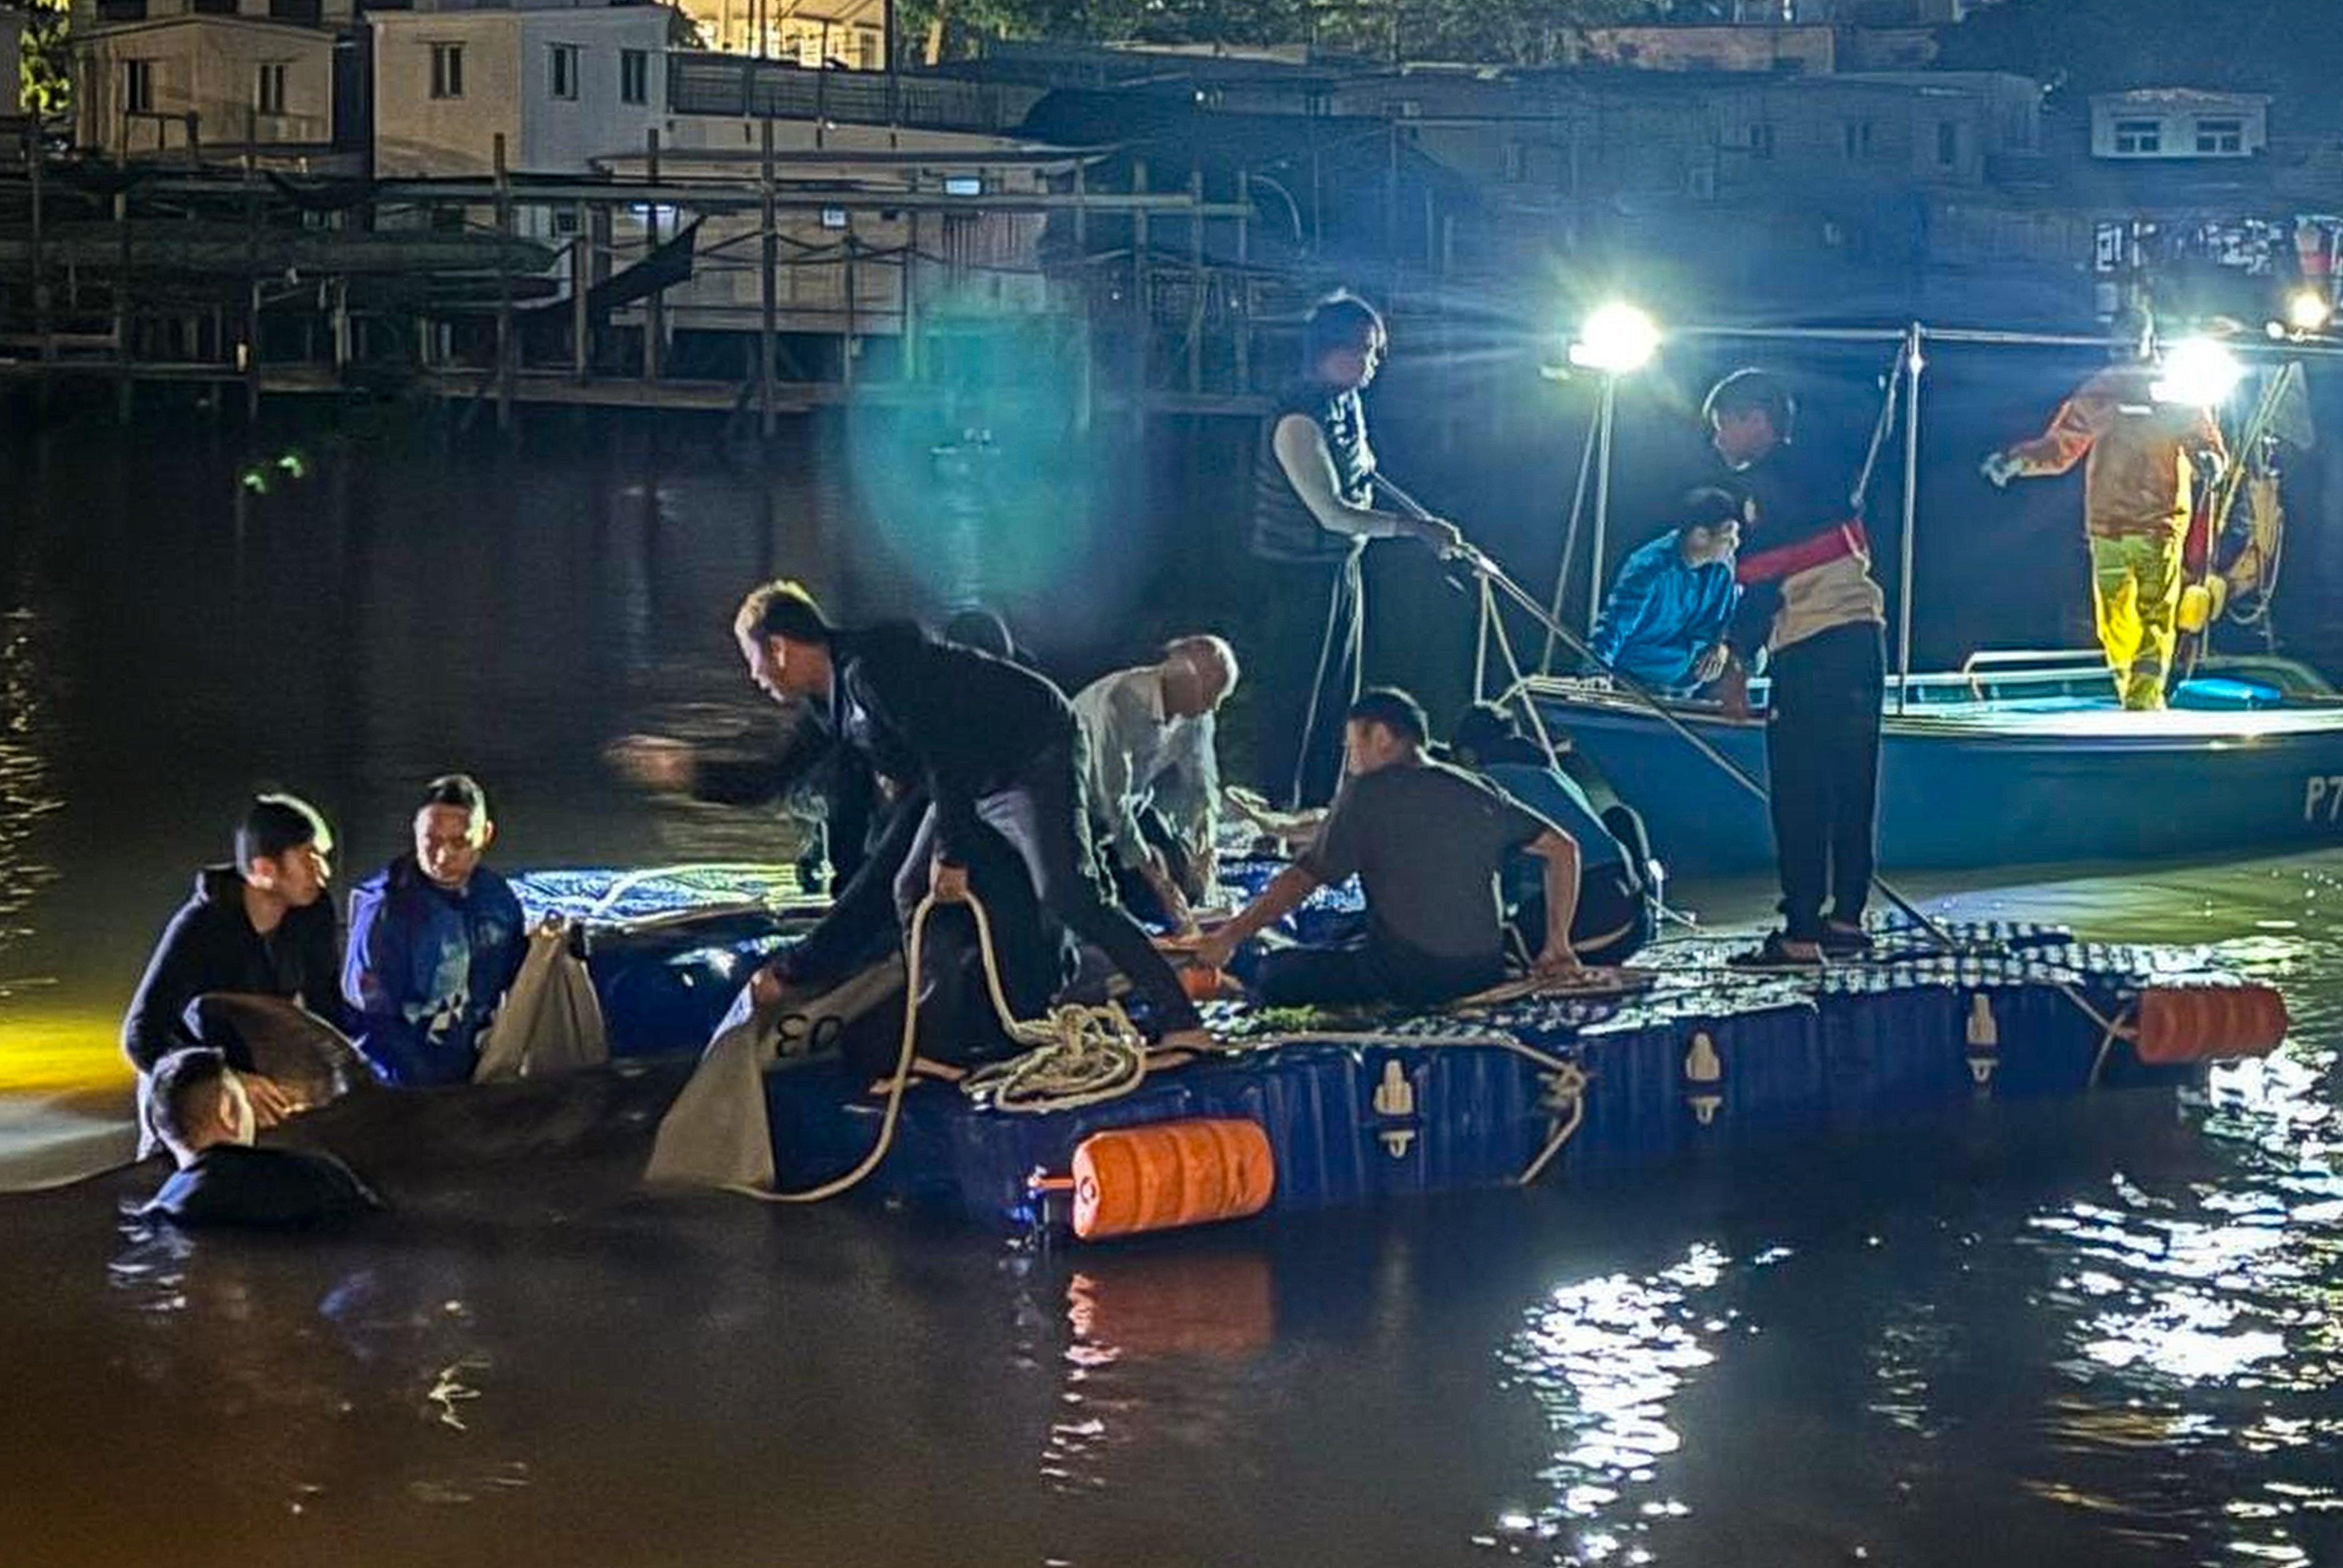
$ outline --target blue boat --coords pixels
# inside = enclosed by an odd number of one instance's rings
[[[2073,862],[2156,862],[2343,846],[2343,697],[2308,668],[2279,658],[2207,660],[2163,712],[2127,712],[2115,704],[2097,654],[1982,655],[1959,673],[1889,679],[1882,749],[1880,857],[1885,869],[1968,869]],[[1764,801],[1698,752],[1643,702],[1600,681],[1534,678],[1523,686],[1545,719],[1593,760],[1645,819],[1655,853],[1674,873],[1732,874],[1771,869],[1773,840]],[[1755,779],[1765,779],[1764,719],[1728,719],[1712,703],[1673,703],[1670,713]]]

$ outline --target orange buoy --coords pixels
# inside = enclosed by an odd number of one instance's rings
[[[2228,986],[2144,990],[2140,995],[2135,1047],[2141,1062],[2163,1065],[2264,1056],[2282,1041],[2290,1025],[2285,1000],[2276,989],[2260,983]]]
[[[1274,1161],[1267,1135],[1257,1122],[1242,1119],[1186,1119],[1111,1130],[1090,1135],[1074,1150],[1071,1177],[1036,1181],[1036,1190],[1071,1190],[1073,1195],[1073,1230],[1086,1241],[1177,1228],[1255,1214],[1267,1205],[1276,1187]]]

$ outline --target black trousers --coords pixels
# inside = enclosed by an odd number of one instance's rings
[[[1655,924],[1652,906],[1640,879],[1631,875],[1627,868],[1614,863],[1591,871],[1583,879],[1570,935],[1574,950],[1583,964],[1613,967],[1627,961],[1651,941]],[[1517,936],[1532,957],[1541,950],[1545,937],[1545,901],[1542,891],[1522,900],[1512,920]]]
[[[1774,652],[1767,743],[1768,779],[1786,935],[1791,940],[1815,941],[1823,934],[1826,898],[1831,920],[1858,923],[1865,909],[1875,863],[1875,824],[1884,678],[1884,653],[1881,628],[1867,623],[1835,628]]]
[[[1289,807],[1320,806],[1330,800],[1342,775],[1343,716],[1360,688],[1364,618],[1363,560],[1355,550],[1346,562],[1264,565],[1260,571],[1264,591],[1257,609],[1257,642],[1248,647],[1248,679],[1253,689],[1257,785],[1273,804]]]
[[[1256,1000],[1265,1006],[1340,1005],[1381,1002],[1428,1007],[1489,988],[1506,978],[1502,956],[1482,960],[1461,960],[1402,951],[1370,940],[1340,947],[1296,947],[1275,950],[1263,954],[1250,987]]]
[[[1171,879],[1192,898],[1198,896],[1202,883],[1202,866],[1161,811],[1149,806],[1137,813],[1143,841],[1161,857]],[[1111,857],[1101,855],[1118,901],[1138,920],[1161,925],[1171,924],[1171,913],[1151,883],[1137,869],[1111,863]]]
[[[1086,768],[1086,740],[1077,727],[1068,739],[1039,754],[1009,786],[978,798],[975,811],[984,826],[1001,836],[1022,862],[1042,910],[1079,939],[1100,949],[1150,1005],[1157,1028],[1164,1032],[1198,1027],[1202,1020],[1171,967],[1139,925],[1109,898],[1101,883],[1081,781]],[[938,824],[931,806],[895,885],[898,910],[906,922],[928,890]]]

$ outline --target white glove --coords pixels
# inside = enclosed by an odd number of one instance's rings
[[[1997,488],[2006,487],[2010,479],[2017,476],[2019,465],[2005,452],[1997,450],[1987,455],[1979,467],[1982,476]]]

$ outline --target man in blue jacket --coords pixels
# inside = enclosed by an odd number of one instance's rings
[[[1734,566],[1741,518],[1740,500],[1721,488],[1707,487],[1691,493],[1684,524],[1636,549],[1622,563],[1588,645],[1602,664],[1664,695],[1684,698],[1724,674],[1729,655],[1726,638],[1739,598]]]
[[[484,791],[470,777],[455,773],[432,781],[414,820],[414,850],[399,857],[353,891],[343,991],[357,1016],[355,1041],[379,1080],[410,1087],[468,1081],[478,1061],[480,1036],[518,973],[527,946],[522,910],[508,883],[480,861],[495,833]]]

